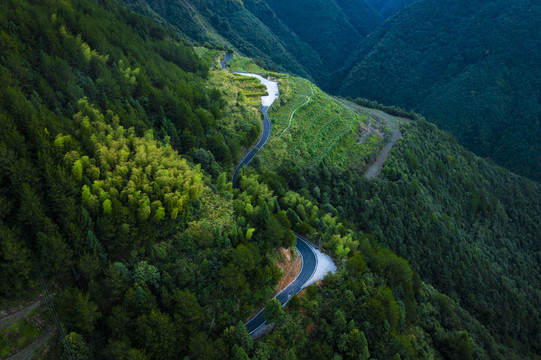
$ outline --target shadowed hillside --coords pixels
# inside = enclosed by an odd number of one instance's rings
[[[541,25],[541,6],[536,2],[528,0],[504,1],[443,1],[425,0],[413,4],[380,27],[363,43],[344,73],[338,74],[334,79],[336,88],[343,94],[363,97],[415,110],[454,134],[460,143],[481,156],[491,158],[504,167],[537,180],[541,180],[541,122],[541,72],[538,65],[541,61],[541,34],[538,30]]]

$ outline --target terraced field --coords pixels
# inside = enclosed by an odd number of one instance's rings
[[[306,166],[316,165],[323,161],[330,162],[340,166],[345,166],[364,171],[368,163],[376,157],[384,142],[389,131],[383,123],[372,121],[370,115],[361,111],[355,111],[323,92],[308,80],[284,75],[278,75],[280,86],[280,100],[276,106],[271,107],[269,114],[273,124],[272,134],[267,147],[260,153],[261,163],[271,169],[275,168],[285,159],[289,159]]]
[[[247,103],[249,106],[258,107],[261,105],[261,97],[266,95],[267,93],[264,85],[261,84],[258,79],[235,74],[233,74],[234,80],[238,86],[239,90],[238,96],[240,101]]]
[[[259,163],[265,168],[271,170],[277,169],[283,161],[289,159],[303,166],[314,166],[323,161],[342,167],[348,167],[363,172],[376,158],[390,136],[391,131],[388,122],[365,109],[351,104],[347,105],[323,92],[308,80],[280,73],[269,72],[261,68],[249,59],[234,55],[228,65],[231,70],[241,72],[254,72],[279,81],[279,99],[270,107],[269,114],[272,124],[271,138],[258,155]],[[260,96],[266,92],[256,79],[233,75],[228,89],[223,89],[225,93],[238,92],[237,101],[253,109],[260,106]],[[202,54],[206,58],[214,57],[214,62],[218,64],[223,55],[212,51]],[[221,72],[220,76],[231,76]]]

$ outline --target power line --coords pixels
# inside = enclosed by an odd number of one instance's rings
[[[77,360],[73,352],[69,343],[66,338],[66,335],[59,316],[54,305],[53,299],[48,289],[44,278],[42,274],[38,263],[27,241],[27,247],[30,253],[33,263],[35,273],[36,272],[39,283],[42,289],[45,294],[47,307],[52,316],[58,330],[63,343],[66,354],[70,360]]]

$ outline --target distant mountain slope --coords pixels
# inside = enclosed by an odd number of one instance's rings
[[[387,18],[395,14],[399,10],[404,7],[411,4],[417,0],[367,0],[368,3],[374,7],[374,8],[383,18]]]
[[[371,34],[347,69],[344,81],[342,73],[335,78],[340,93],[374,99],[386,103],[415,109],[444,128],[452,131],[461,143],[481,156],[490,157],[500,164],[518,173],[541,180],[541,122],[541,69],[538,65],[541,61],[541,5],[531,0],[497,1],[478,1],[425,0],[412,5]]]
[[[286,69],[290,72],[304,76],[311,77],[305,66],[297,60],[297,56],[316,70],[315,72],[321,74],[322,70],[322,64],[315,52],[288,31],[280,31],[277,35],[248,10],[244,6],[241,2],[230,0],[226,1],[210,0],[203,1],[175,0],[160,1],[150,0],[123,0],[124,4],[133,10],[152,17],[160,22],[166,21],[174,27],[185,36],[202,43],[208,42],[234,48],[259,60],[271,67],[282,70]],[[294,48],[295,56],[288,50]],[[279,24],[275,24],[276,28],[284,28]],[[299,56],[301,50],[303,55]]]
[[[277,70],[283,70],[316,80],[321,83],[325,82],[330,73],[343,66],[346,59],[350,57],[352,48],[358,44],[361,39],[383,22],[382,17],[368,4],[363,0],[354,1],[350,0],[285,1],[247,0],[242,2],[234,0],[122,0],[128,7],[136,11],[152,17],[161,23],[168,22],[175,27],[185,36],[202,43],[206,41],[235,49],[245,55],[258,59],[268,66]]]
[[[306,71],[312,75],[314,79],[320,80],[326,77],[328,73],[319,54],[309,45],[301,39],[280,19],[276,15],[269,5],[265,1],[253,0],[244,0],[243,2],[245,7],[264,24],[282,41],[288,50],[295,58],[299,63],[303,65]]]
[[[357,30],[349,21],[343,10],[332,0],[299,0],[293,2],[289,0],[273,0],[267,2],[279,18],[293,31],[302,39],[317,51],[328,68],[332,69],[333,67],[342,66],[346,58],[349,57],[351,47],[358,43],[362,38],[361,34]]]
[[[361,35],[367,35],[380,25],[384,20],[382,16],[366,1],[354,0],[336,0],[336,3],[340,6],[347,17],[348,21],[354,26]]]

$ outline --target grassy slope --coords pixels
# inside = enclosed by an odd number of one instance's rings
[[[43,304],[24,316],[0,329],[0,357],[3,359],[20,352],[39,338],[52,330],[50,326],[52,322],[46,308]]]
[[[364,171],[376,157],[388,138],[390,131],[400,124],[400,119],[375,113],[371,110],[355,105],[355,109],[328,95],[308,80],[284,74],[269,72],[261,68],[248,59],[235,56],[229,66],[234,70],[260,73],[277,79],[280,85],[280,97],[271,108],[269,112],[273,126],[270,140],[258,156],[263,167],[269,170],[275,170],[285,160],[290,160],[307,165],[316,165],[323,161],[339,166]]]

